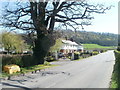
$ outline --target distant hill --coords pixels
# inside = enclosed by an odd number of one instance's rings
[[[58,31],[62,34],[60,35],[65,38],[65,37],[69,39],[71,39],[72,38],[75,42],[85,44],[96,44],[104,46],[117,46],[118,44],[118,35],[117,34],[107,33],[92,32],[82,31],[75,31],[77,32],[70,30],[62,30]]]
[[[70,30],[56,30],[55,33],[55,37],[58,38],[64,38],[72,40],[78,43],[79,44],[97,44],[103,46],[117,46],[118,44],[118,36],[117,34],[107,33],[92,32],[84,31],[75,31],[77,32]],[[37,35],[32,35],[32,37],[29,36],[29,33],[28,35],[26,34],[21,34],[21,35],[27,44],[31,45],[33,44],[33,40],[35,40],[36,36]],[[120,39],[119,40],[120,42]]]

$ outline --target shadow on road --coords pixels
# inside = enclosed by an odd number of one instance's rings
[[[18,90],[32,90],[32,89],[22,86],[15,85],[7,83],[2,83],[2,85],[11,86],[15,88],[12,88],[11,89],[11,90],[16,89],[15,90],[17,89]],[[11,88],[3,88],[1,89],[4,90],[10,90],[10,89]]]

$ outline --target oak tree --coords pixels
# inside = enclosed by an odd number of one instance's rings
[[[33,55],[37,64],[43,64],[44,62],[44,58],[46,55],[51,46],[54,44],[55,40],[55,39],[53,36],[54,28],[57,23],[61,23],[63,26],[75,28],[76,24],[77,26],[79,25],[83,27],[83,25],[90,25],[89,21],[92,19],[93,19],[92,13],[96,13],[100,14],[105,13],[106,10],[110,9],[110,7],[105,7],[104,5],[100,4],[95,5],[88,2],[86,1],[88,0],[77,0],[79,1],[71,0],[33,0],[25,1],[25,2],[17,0],[16,2],[9,2],[4,9],[3,18],[4,20],[3,25],[7,27],[10,27],[17,30],[19,29],[27,31],[34,32],[37,34],[37,38],[35,41],[35,46],[33,49]],[[12,7],[13,6],[15,7]]]

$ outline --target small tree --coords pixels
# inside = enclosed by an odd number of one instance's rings
[[[60,37],[58,40],[57,38],[55,45],[50,48],[51,53],[52,52],[59,51],[62,45],[63,45],[62,40]]]
[[[13,33],[7,32],[3,32],[2,35],[2,40],[3,46],[5,49],[5,51],[6,49],[9,54],[10,51],[14,51],[13,50],[17,52],[17,53],[22,52],[25,47],[25,44],[21,37],[21,36],[18,35]]]

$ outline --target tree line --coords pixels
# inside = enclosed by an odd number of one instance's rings
[[[70,30],[59,30],[59,32],[63,33],[61,35],[62,37],[66,37],[70,39],[72,38],[74,41],[80,44],[80,43],[85,44],[98,44],[102,46],[117,46],[118,44],[118,35],[117,34],[107,33],[92,32],[84,31],[75,31],[77,32]]]

